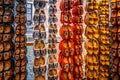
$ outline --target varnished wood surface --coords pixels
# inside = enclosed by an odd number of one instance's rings
[[[33,42],[28,42],[27,41],[26,46],[33,46]]]

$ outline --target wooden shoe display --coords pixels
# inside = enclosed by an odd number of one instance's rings
[[[33,45],[33,65],[32,69],[34,74],[32,77],[36,80],[80,80],[84,79],[91,80],[120,80],[120,0],[110,0],[112,1],[106,0],[34,0],[33,3],[26,2],[26,0],[0,0],[0,80],[26,80],[28,76],[27,70],[27,44],[26,44],[28,36],[26,36],[28,25],[26,23],[31,14],[33,19],[32,23],[34,27],[33,26],[33,31],[32,36],[34,40]],[[34,10],[33,15],[29,12]],[[31,3],[31,9],[29,6]]]

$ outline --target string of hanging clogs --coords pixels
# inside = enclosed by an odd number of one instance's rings
[[[34,19],[34,27],[33,36],[34,40],[33,49],[34,53],[33,51],[35,57],[34,62],[33,70],[34,74],[34,80],[44,80],[48,79],[46,77],[46,70],[47,68],[46,61],[47,63],[46,58],[46,52],[47,54],[46,47],[46,43],[45,45],[46,37],[46,30],[45,26],[47,25],[44,24],[46,20],[45,9],[46,5],[46,1],[44,0],[34,0],[34,6],[35,10],[34,15],[33,21]]]
[[[99,57],[99,61],[100,61],[99,65],[100,63],[99,68],[99,79],[109,79],[109,73],[110,59],[110,55],[109,57],[110,53],[110,47],[109,49],[110,43],[110,38],[109,40],[110,35],[109,28],[110,30],[109,25],[109,7],[108,0],[104,1],[105,0],[101,0],[99,4],[99,32],[100,36],[99,37],[99,50],[100,48]]]
[[[73,4],[72,0],[61,0],[60,5],[61,14],[60,17],[60,21],[62,24],[62,26],[60,28],[59,33],[62,39],[59,44],[59,51],[60,49],[59,58],[59,62],[60,66],[59,73],[59,79],[62,80],[73,80],[74,78],[74,74],[73,76],[74,70],[74,55],[75,51],[74,48],[74,44],[73,40],[74,38],[74,34],[72,24],[72,16],[71,12],[70,12],[73,6]]]
[[[111,0],[110,6],[111,10],[111,19],[110,19],[112,27],[111,28],[111,43],[112,41],[111,46],[111,60],[110,73],[111,77],[110,75],[110,79],[115,80],[119,80],[120,78],[120,35],[119,37],[120,33],[120,1],[118,0]]]
[[[15,5],[15,35],[14,40],[15,52],[14,56],[15,60],[15,80],[20,80],[20,79],[24,80],[27,79],[27,56],[26,58],[27,53],[26,40],[26,35],[25,35],[27,31],[26,26],[26,10],[27,12],[26,5],[26,1],[22,0],[17,0],[15,3],[16,7]]]
[[[48,3],[49,8],[48,11],[48,15],[49,13],[48,18],[48,26],[49,24],[48,31],[48,35],[49,33],[48,38],[48,51],[47,49],[48,53],[48,59],[47,57],[48,61],[47,59],[48,63],[48,67],[47,72],[48,76],[48,80],[58,80],[58,65],[57,52],[58,52],[57,49],[58,44],[57,43],[57,31],[58,33],[57,25],[58,19],[56,15],[57,11],[57,5],[56,7],[57,3],[57,0],[49,0]]]
[[[1,0],[3,1],[0,1],[0,80],[11,80],[15,77],[13,76],[14,72],[14,57],[13,59],[14,49],[13,40],[14,32],[14,28],[12,27],[14,27],[13,23],[14,19],[14,8],[13,10],[14,6],[14,0],[11,0],[11,2],[5,0]]]
[[[85,34],[86,38],[87,36],[87,41],[85,43],[85,47],[87,52],[86,57],[86,68],[85,66],[86,74],[86,78],[89,79],[98,80],[99,78],[99,41],[98,43],[99,37],[99,32],[98,25],[99,21],[98,16],[98,4],[97,0],[87,0],[86,3],[86,13],[84,21],[87,26],[86,25]]]
[[[72,22],[73,26],[72,26],[74,34],[74,39],[73,40],[74,44],[74,48],[75,52],[74,53],[74,71],[73,76],[74,74],[74,79],[79,80],[83,78],[83,68],[82,70],[83,60],[82,55],[83,53],[82,48],[83,50],[82,46],[83,48],[82,43],[83,45],[83,35],[82,37],[83,31],[83,12],[84,14],[83,5],[83,0],[73,0],[72,14],[73,18],[72,16]]]

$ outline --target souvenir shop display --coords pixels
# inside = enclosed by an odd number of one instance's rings
[[[48,6],[49,6],[48,11],[49,15],[48,16],[48,26],[49,24],[48,31],[48,47],[47,52],[48,50],[47,54],[48,52],[48,59],[47,57],[48,61],[47,59],[48,64],[48,68],[47,70],[48,78],[47,76],[48,80],[58,80],[58,62],[57,55],[58,57],[57,51],[58,53],[57,48],[58,45],[57,40],[57,34],[58,30],[57,25],[58,19],[56,15],[57,11],[57,7],[56,6],[57,0],[49,0],[48,3],[49,1]]]
[[[45,26],[46,17],[45,13],[46,1],[44,0],[34,0],[34,9],[35,9],[33,18],[34,22],[34,26],[33,37],[34,38],[33,51],[35,57],[33,65],[34,79],[35,80],[45,80],[47,79],[46,75],[47,65],[46,66],[47,62],[46,57],[47,53],[45,39],[46,41],[46,24]]]
[[[0,0],[0,80],[120,80],[120,0]]]
[[[25,35],[27,31],[26,26],[26,19],[27,21],[26,16],[26,10],[27,12],[26,7],[26,2],[23,0],[16,0],[18,1],[14,4],[17,5],[13,8],[15,8],[15,12],[16,12],[14,19],[15,18],[14,20],[15,24],[14,23],[15,27],[15,33],[14,31],[15,35],[14,40],[15,51],[14,55],[15,63],[15,80],[26,80],[27,78],[27,59],[26,54],[27,56],[26,40],[26,35]]]
[[[111,55],[111,60],[110,73],[111,77],[110,75],[110,79],[115,80],[119,80],[120,78],[120,35],[119,37],[120,31],[120,26],[118,25],[120,25],[119,21],[120,15],[120,4],[119,6],[120,0],[111,0],[111,5],[110,3],[111,7],[110,5],[111,11],[111,16],[110,20],[112,25],[111,28],[111,53],[110,51]]]
[[[13,10],[14,4],[14,0],[8,1],[9,0],[5,1],[7,0],[3,0],[1,1],[0,2],[0,80],[12,80],[14,77],[14,59],[13,57],[14,51],[13,38],[14,34],[14,30],[13,26],[14,27],[13,23],[14,17],[14,8]]]

